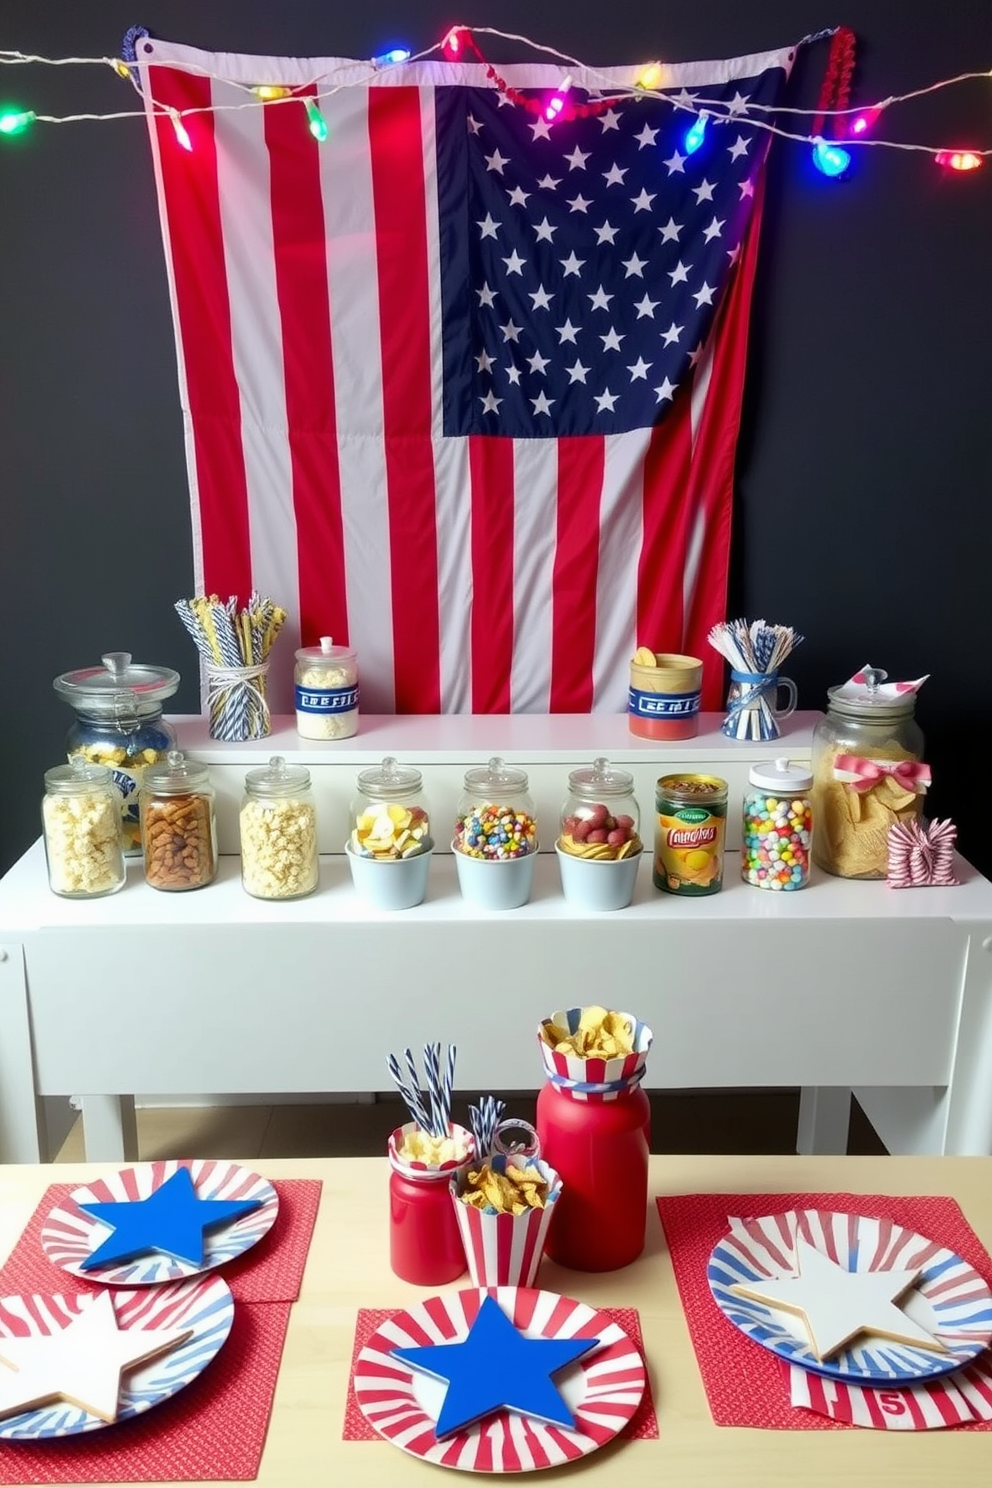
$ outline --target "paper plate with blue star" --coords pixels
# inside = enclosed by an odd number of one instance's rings
[[[170,1160],[139,1164],[75,1189],[66,1200],[54,1207],[45,1219],[39,1239],[47,1256],[55,1265],[79,1277],[105,1285],[134,1286],[156,1285],[209,1271],[244,1254],[267,1234],[278,1216],[278,1195],[269,1181],[239,1165],[223,1161],[200,1160],[189,1162]]]
[[[957,1253],[891,1220],[838,1211],[807,1209],[749,1218],[729,1217],[729,1232],[713,1249],[706,1271],[712,1295],[727,1319],[753,1340],[790,1363],[821,1375],[854,1383],[903,1384],[935,1378],[968,1365],[992,1342],[992,1293],[981,1275]]]
[[[502,1287],[466,1290],[435,1296],[387,1319],[359,1352],[353,1381],[357,1402],[373,1429],[404,1451],[437,1465],[466,1471],[503,1473],[531,1471],[566,1464],[591,1453],[614,1438],[634,1416],[647,1384],[644,1362],[634,1342],[609,1316],[581,1302],[532,1288]]]

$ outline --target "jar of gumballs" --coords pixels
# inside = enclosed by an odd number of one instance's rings
[[[811,844],[813,827],[810,796],[812,784],[812,772],[784,757],[773,761],[753,766],[749,773],[749,784],[743,804],[741,861],[743,879],[756,887],[776,891],[793,891],[804,888],[809,881]]]
[[[458,805],[452,849],[469,857],[500,861],[519,858],[535,852],[538,846],[537,829],[527,773],[523,770],[509,765],[500,757],[493,757],[486,766],[468,770],[464,777],[464,787]]]

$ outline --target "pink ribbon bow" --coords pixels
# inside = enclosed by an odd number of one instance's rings
[[[886,776],[890,776],[907,791],[917,793],[931,783],[931,769],[926,763],[910,761],[879,762],[857,755],[841,754],[834,759],[834,771],[849,773],[857,778],[848,782],[856,792],[862,793],[870,789]]]

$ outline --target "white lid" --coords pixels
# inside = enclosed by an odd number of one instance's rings
[[[812,784],[812,773],[802,765],[793,763],[786,757],[781,757],[771,762],[754,765],[749,772],[749,784],[777,795],[784,795],[802,791],[810,788]]]

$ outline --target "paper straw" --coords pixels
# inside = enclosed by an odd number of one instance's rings
[[[412,1087],[404,1081],[397,1058],[393,1053],[387,1056],[387,1068],[391,1077],[407,1108],[411,1118],[422,1131],[430,1131],[430,1124],[427,1113],[422,1101],[415,1069],[412,1063],[412,1054],[408,1048],[406,1054],[413,1079]]]
[[[505,1110],[505,1102],[491,1095],[487,1095],[480,1098],[478,1105],[470,1104],[468,1108],[472,1130],[475,1137],[477,1155],[481,1160],[487,1157],[493,1152],[496,1128]]]

